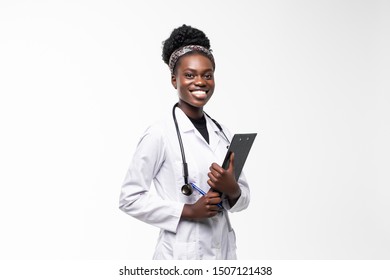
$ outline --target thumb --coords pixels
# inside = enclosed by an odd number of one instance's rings
[[[233,172],[234,170],[234,152],[232,152],[230,156],[228,170],[229,171]]]

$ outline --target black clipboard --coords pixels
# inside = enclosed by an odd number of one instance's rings
[[[222,167],[225,169],[227,169],[229,165],[231,152],[234,152],[234,171],[236,180],[238,180],[246,160],[248,156],[253,143],[258,133],[248,133],[246,134],[234,134],[233,138],[230,145],[225,157]]]

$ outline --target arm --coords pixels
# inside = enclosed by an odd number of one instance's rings
[[[150,127],[144,134],[139,142],[129,167],[121,189],[119,208],[124,212],[142,221],[147,223],[169,231],[175,232],[180,219],[184,204],[180,202],[169,200],[165,200],[160,197],[149,192],[152,180],[159,171],[165,160],[165,153],[166,149],[163,134],[158,127]]]

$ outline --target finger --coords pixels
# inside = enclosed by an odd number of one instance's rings
[[[214,205],[218,204],[223,200],[219,197],[215,197],[217,198],[213,198],[209,200],[209,204]]]
[[[208,175],[209,179],[214,183],[216,183],[217,182],[219,178],[217,176],[213,176],[215,175],[211,172],[209,172]]]
[[[205,204],[209,204],[211,205],[220,203],[223,200],[219,197],[221,196],[215,196],[211,197],[207,197],[205,201]],[[218,192],[217,194],[219,194]]]
[[[211,187],[206,195],[209,199],[217,197],[220,197],[220,193],[215,191],[214,191]]]
[[[224,169],[219,165],[217,163],[213,163],[210,167],[210,169],[209,167],[210,171],[214,171],[214,170],[219,173],[223,173]]]
[[[220,179],[222,177],[222,173],[221,173],[218,171],[214,169],[212,169],[209,174],[211,173],[216,179]]]
[[[214,182],[213,182],[209,179],[207,182],[208,184],[211,188],[212,189],[214,189],[216,186]]]
[[[233,171],[234,169],[234,158],[235,156],[233,151],[230,156],[229,166],[228,169],[229,171]]]
[[[221,209],[216,205],[207,205],[206,207],[208,211],[218,211]]]

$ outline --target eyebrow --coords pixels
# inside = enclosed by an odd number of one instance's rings
[[[196,69],[191,68],[187,67],[189,68],[184,68],[183,71],[190,70],[188,71],[198,72],[198,70]],[[207,68],[207,69],[200,71],[201,72],[215,71],[211,68]]]

